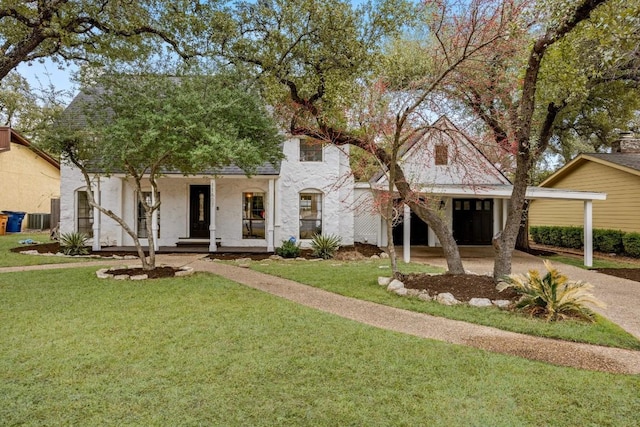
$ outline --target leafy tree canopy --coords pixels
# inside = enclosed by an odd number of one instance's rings
[[[182,0],[139,0],[133,1],[111,0],[0,0],[0,81],[13,69],[22,62],[27,62],[49,57],[56,61],[102,61],[106,57],[111,58],[130,59],[157,54],[166,47],[186,58],[205,51],[210,43],[214,43],[227,31],[229,15],[225,11],[223,2],[215,0],[204,1]]]

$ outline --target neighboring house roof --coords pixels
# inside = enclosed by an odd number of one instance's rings
[[[411,150],[434,132],[449,131],[453,134],[452,138],[468,146],[482,159],[491,167],[491,172],[493,173],[506,183],[510,183],[509,179],[505,176],[503,172],[497,168],[475,144],[469,139],[445,116],[442,116],[430,126],[415,133],[400,149],[398,153],[398,157],[403,160],[411,155]],[[376,183],[380,181],[385,175],[385,170],[380,170],[371,178],[369,182]]]
[[[11,147],[10,144],[13,143],[26,147],[56,168],[60,169],[60,162],[42,150],[36,147],[32,144],[23,136],[13,129],[9,127],[2,126],[0,129],[0,152],[10,151]]]
[[[541,188],[551,186],[574,171],[581,166],[588,162],[594,162],[635,175],[640,176],[640,153],[582,153],[557,171],[540,184]]]

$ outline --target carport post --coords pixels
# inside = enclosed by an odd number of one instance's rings
[[[406,264],[410,262],[411,238],[411,226],[410,228],[411,220],[411,211],[408,205],[404,204],[404,208],[403,237],[403,260]]]
[[[593,264],[593,237],[592,228],[593,224],[592,215],[592,200],[585,200],[584,203],[584,265],[590,268]]]

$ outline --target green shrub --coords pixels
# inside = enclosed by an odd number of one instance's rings
[[[623,244],[625,253],[633,257],[640,257],[640,233],[635,232],[626,233],[623,237]]]
[[[529,229],[529,235],[531,239],[535,243],[539,244],[541,243],[540,238],[540,233],[541,227],[539,226],[531,226]]]
[[[619,230],[599,229],[593,229],[593,237],[594,249],[601,252],[621,254],[624,250],[622,239],[624,234],[625,233]]]
[[[72,232],[74,233],[68,233],[60,235],[60,243],[61,251],[66,255],[70,255],[74,256],[79,255],[85,255],[90,252],[86,246],[88,237],[85,233]]]
[[[335,235],[327,235],[315,234],[312,239],[311,246],[313,250],[313,256],[325,259],[329,259],[334,257],[336,252],[340,248],[341,238]]]
[[[512,288],[523,295],[516,305],[516,307],[527,311],[535,316],[541,316],[550,321],[555,321],[570,316],[574,316],[593,321],[594,313],[584,305],[588,303],[601,307],[605,305],[591,294],[592,285],[581,281],[571,281],[552,266],[550,261],[544,260],[547,274],[541,277],[539,272],[531,269],[527,275],[515,274],[510,275],[496,287],[500,291],[508,288]]]
[[[562,247],[570,248],[579,249],[583,247],[583,228],[579,227],[561,227],[561,239]]]
[[[300,244],[296,243],[296,239],[293,237],[287,240],[283,240],[281,246],[275,249],[276,254],[285,258],[295,258],[299,256],[300,252]]]
[[[550,245],[550,237],[549,239],[550,233],[550,227],[548,226],[544,226],[539,228],[538,235],[539,235],[540,243],[546,245]]]

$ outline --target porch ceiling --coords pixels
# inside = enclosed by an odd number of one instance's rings
[[[496,185],[487,184],[478,186],[466,185],[445,185],[425,186],[420,189],[422,193],[456,197],[480,197],[510,199],[513,188],[513,185]],[[534,187],[527,187],[526,199],[554,199],[577,200],[606,200],[606,193],[596,192],[581,191],[565,189]]]

